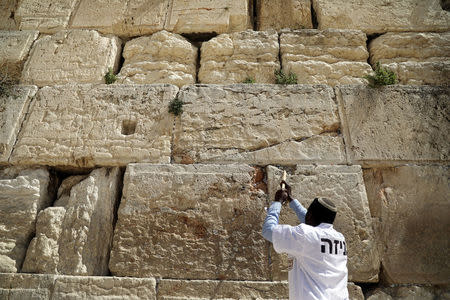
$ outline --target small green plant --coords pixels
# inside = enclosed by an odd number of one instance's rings
[[[243,82],[243,83],[248,84],[254,84],[256,82],[254,78],[250,77],[247,77]]]
[[[275,74],[275,80],[276,84],[285,84],[283,85],[292,84],[297,84],[297,76],[296,74],[291,72],[287,75],[285,73],[281,68],[280,70],[276,70],[274,74]]]
[[[105,74],[104,79],[105,77],[105,82],[106,84],[110,84],[114,83],[117,79],[117,77],[113,72],[112,68],[109,68],[108,72]]]
[[[183,101],[178,99],[179,98],[176,98],[170,102],[169,105],[169,113],[171,113],[175,115],[176,116],[182,114],[183,110],[183,106],[184,102]]]
[[[365,75],[367,76],[363,77],[369,81],[369,86],[372,87],[378,87],[386,85],[392,85],[397,83],[397,77],[395,73],[393,71],[383,68],[379,62],[376,63],[375,71],[375,75]]]

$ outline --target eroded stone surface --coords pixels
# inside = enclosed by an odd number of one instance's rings
[[[71,30],[69,31],[61,31],[51,36],[44,36],[36,41],[25,64],[22,75],[22,83],[33,84],[40,86],[74,83],[104,83],[104,76],[110,68],[116,73],[121,53],[121,41],[116,37],[105,37],[92,30]]]
[[[367,165],[374,164],[394,164],[400,161],[445,161],[450,159],[450,142],[447,134],[450,130],[450,124],[448,120],[450,113],[449,99],[450,89],[443,87],[432,87],[392,86],[375,89],[362,86],[346,86],[336,89],[338,97],[341,101],[344,123],[344,128],[348,128],[348,136],[346,143],[352,161]]]
[[[76,276],[71,276],[32,274],[0,274],[0,297],[7,299],[89,299],[99,298],[118,299],[156,299],[156,280],[153,278],[133,278]]]
[[[257,3],[257,10],[256,14],[257,30],[265,30],[272,29],[279,30],[285,28],[296,29],[313,28],[311,13],[311,0],[259,0]]]
[[[449,182],[449,168],[442,166],[404,166],[386,169],[375,169],[365,171],[366,182],[372,213],[380,222],[379,233],[381,241],[381,254],[384,276],[389,283],[449,284],[450,272],[450,256],[448,251],[443,251],[448,245],[450,222],[448,216],[450,212],[450,204],[447,197],[450,193]]]
[[[265,193],[255,187],[255,169],[247,165],[167,165],[129,164],[124,179],[123,197],[120,204],[109,266],[113,275],[143,277],[154,276],[166,278],[195,279],[269,280],[267,247],[259,232],[264,218]]]
[[[445,295],[445,290],[434,289],[434,288],[427,286],[419,286],[412,285],[408,286],[401,286],[393,287],[379,288],[372,292],[368,294],[367,300],[410,300],[421,299],[419,300],[449,299],[449,294]]]
[[[38,37],[38,31],[0,31],[0,68],[1,66],[0,74],[1,76],[8,75],[10,79],[16,81],[20,80],[22,71],[23,64],[24,64],[34,40]]]
[[[16,164],[38,164],[71,167],[84,167],[122,165],[138,161],[160,163],[168,163],[170,159],[170,143],[173,126],[173,116],[168,113],[168,104],[174,98],[179,88],[169,85],[72,85],[70,86],[46,87],[39,90],[29,116],[21,132],[19,140],[12,155],[11,161]]]
[[[185,102],[184,111],[176,125],[173,151],[175,163],[208,162],[243,162],[253,164],[290,164],[302,161],[324,161],[345,162],[342,139],[337,132],[340,126],[331,88],[324,86],[243,85],[224,86],[190,86],[180,90],[179,99]]]
[[[34,86],[22,86],[20,87],[15,87],[8,92],[8,95],[4,95],[0,97],[0,165],[8,162],[13,147],[25,116],[32,97],[34,96],[38,88]]]
[[[15,10],[16,10],[19,0],[4,0],[0,2],[0,30],[14,30],[18,29],[18,27],[14,19]]]
[[[167,83],[181,86],[195,83],[196,79],[197,48],[183,37],[177,34],[173,34],[166,31],[162,31],[149,36],[134,39],[126,43],[123,54],[125,61],[118,76],[118,81],[122,83]]]
[[[44,210],[39,214],[36,226],[36,236],[31,242],[23,266],[23,272],[75,275],[108,275],[108,261],[112,240],[114,211],[119,194],[120,171],[118,167],[111,169],[103,168],[95,170],[84,180],[72,187],[67,204],[63,207],[51,207]]]
[[[293,197],[298,199],[306,209],[315,197],[326,197],[332,200],[338,208],[338,213],[333,226],[344,235],[346,239],[348,254],[348,260],[349,280],[359,282],[376,282],[378,278],[379,264],[380,264],[375,237],[372,227],[372,222],[361,169],[359,166],[303,166],[297,165],[295,169],[288,171],[287,181],[292,187]],[[273,278],[277,280],[287,280],[288,261],[286,256],[277,254],[272,249],[272,266]],[[282,170],[270,165],[267,170],[269,197],[273,201],[275,192],[279,187],[282,175]],[[287,207],[283,207],[280,218],[280,224],[298,225],[299,221],[295,214]]]
[[[17,10],[15,13],[15,18],[20,30],[38,30],[43,33],[54,33],[67,27],[71,15],[74,8],[78,1],[74,0],[21,0]]]
[[[385,67],[392,70],[397,74],[400,84],[415,85],[420,85],[424,84],[433,85],[450,85],[450,32],[444,33],[387,33],[371,41],[369,47],[371,55],[370,59],[373,66],[378,61]]]
[[[44,168],[38,169],[27,169],[7,168],[0,171],[0,272],[18,272],[25,257],[28,245],[35,231],[35,224],[37,216],[40,210],[50,205],[52,198],[52,186],[51,177],[48,171]]]
[[[222,34],[202,44],[201,51],[201,66],[199,72],[199,81],[203,83],[215,83],[219,84],[240,83],[244,82],[246,79],[251,78],[258,83],[275,83],[274,71],[279,69],[280,65],[278,57],[279,53],[278,35],[275,31],[261,32],[249,31],[227,34]]]
[[[387,1],[383,0],[366,1],[352,0],[339,0],[335,1],[323,0],[313,0],[314,7],[320,29],[332,28],[353,29],[358,29],[370,34],[375,33],[406,31],[447,31],[450,27],[450,12],[443,10],[439,0],[432,0],[428,1],[418,0]]]
[[[315,84],[327,84],[333,86],[339,84],[360,84],[365,83],[364,76],[369,74],[373,71],[367,61],[369,54],[366,47],[366,36],[363,32],[355,30],[339,30],[335,29],[321,30],[308,29],[310,30],[288,31],[281,33],[280,40],[280,46],[282,63],[285,73],[293,72],[297,75],[298,83]]]
[[[361,287],[353,283],[349,282],[347,286],[347,287],[349,294],[349,300],[364,300],[365,298],[363,293]]]

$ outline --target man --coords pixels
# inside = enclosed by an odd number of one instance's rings
[[[307,210],[295,199],[291,198],[291,188],[286,182],[282,181],[286,188],[278,190],[275,195],[275,200],[271,205],[263,225],[262,233],[264,238],[272,243],[276,253],[287,253],[293,260],[293,266],[289,273],[289,299],[313,300],[327,300],[348,299],[347,282],[348,273],[347,268],[347,257],[345,240],[344,236],[333,228],[333,224],[337,210],[335,206],[328,198],[316,198]],[[299,226],[278,225],[279,214],[284,201],[289,201],[290,208],[294,210],[301,223]]]

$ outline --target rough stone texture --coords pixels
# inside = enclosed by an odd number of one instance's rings
[[[38,31],[0,31],[0,75],[3,76],[7,74],[9,78],[15,81],[19,81],[21,77],[22,69],[31,47],[34,41],[38,36]]]
[[[108,275],[108,260],[112,242],[114,210],[118,201],[119,191],[120,170],[116,167],[112,169],[103,168],[94,170],[89,176],[71,189],[69,199],[64,207],[51,207],[44,210],[39,214],[36,226],[36,235],[30,243],[23,266],[23,272],[58,274],[73,275]]]
[[[349,300],[365,300],[364,294],[363,293],[361,287],[353,283],[349,282],[347,288],[348,288],[349,296]]]
[[[115,73],[118,67],[121,51],[121,41],[116,37],[105,37],[92,30],[71,30],[69,31],[61,31],[51,36],[44,36],[36,41],[25,64],[22,76],[22,83],[33,84],[40,86],[73,83],[104,83],[104,76],[108,71],[110,67]]]
[[[111,33],[121,36],[140,36],[154,33],[163,29],[177,33],[221,33],[246,30],[251,27],[251,21],[249,4],[248,0],[202,0],[198,1],[182,0],[150,0],[128,1],[82,0],[73,20],[72,28],[93,28],[105,33]]]
[[[374,291],[369,293],[367,300],[429,300],[440,299],[444,300],[449,299],[447,295],[447,297],[439,290],[434,289],[430,287],[415,286],[413,285],[411,286],[403,286],[383,288],[379,288]]]
[[[28,245],[35,231],[35,224],[37,216],[40,210],[51,204],[52,195],[51,188],[52,185],[50,173],[45,169],[28,169],[22,170],[15,168],[7,168],[0,171],[0,272],[18,272],[25,257]]]
[[[108,277],[70,276],[31,274],[0,274],[0,299],[7,299],[76,299],[156,299],[156,280],[153,278],[130,278]]]
[[[71,85],[69,86],[46,87],[39,90],[29,116],[20,134],[19,140],[11,157],[11,161],[16,164],[37,164],[70,167],[85,167],[122,165],[138,161],[158,163],[168,163],[170,159],[170,143],[173,126],[173,116],[168,113],[168,103],[175,98],[178,88],[170,85]]]
[[[264,218],[263,207],[266,201],[264,192],[256,188],[255,169],[247,165],[167,165],[129,164],[125,173],[123,195],[119,209],[109,267],[113,275],[143,277],[151,276],[178,279],[269,280],[267,247],[260,234],[260,228]]]
[[[38,30],[42,33],[54,33],[67,27],[71,15],[74,8],[78,1],[79,0],[21,0],[15,14],[15,18],[20,30]]]
[[[313,0],[314,8],[320,29],[332,28],[351,29],[356,29],[361,30],[369,34],[376,33],[407,31],[448,31],[450,28],[450,12],[443,10],[440,4],[440,0],[431,0],[427,1],[419,0],[404,0],[400,1],[380,0],[367,1],[353,0]]]
[[[292,186],[293,197],[298,199],[306,209],[315,197],[327,197],[335,203],[338,209],[338,214],[334,224],[336,229],[345,235],[348,252],[348,260],[349,280],[359,282],[374,282],[378,281],[379,260],[369,207],[362,175],[361,166],[302,166],[298,165],[292,170],[288,170],[287,182]],[[287,280],[288,261],[286,256],[277,254],[272,250],[272,271],[274,280]],[[270,198],[273,201],[275,192],[279,187],[282,175],[282,170],[270,165],[267,169],[267,179]],[[294,225],[300,224],[297,217],[288,207],[284,207],[281,214],[280,223]]]
[[[19,0],[2,0],[0,3],[0,30],[14,30],[18,29],[18,27],[15,22],[14,17],[15,11]]]
[[[279,30],[285,28],[296,29],[313,28],[311,12],[311,0],[257,0],[256,14],[257,30],[265,30],[272,29]]]
[[[325,86],[313,86],[247,85],[246,84],[225,86],[214,85],[206,86],[199,85],[186,87],[179,92],[179,99],[185,102],[183,114],[176,124],[173,153],[175,162],[180,163],[207,162],[243,162],[253,164],[292,164],[302,161],[345,162],[342,138],[337,132],[340,126],[332,89]]]
[[[20,87],[15,87],[10,91],[8,96],[4,95],[0,97],[0,164],[4,164],[7,163],[16,140],[23,121],[27,112],[31,99],[35,94],[38,88],[34,86],[22,86]]]
[[[197,48],[182,36],[165,31],[161,31],[150,36],[142,37],[134,39],[126,43],[123,54],[125,61],[118,76],[118,82],[123,83],[167,83],[176,85],[181,87],[186,84],[192,84],[196,82]]]
[[[380,252],[385,280],[390,283],[445,284],[450,284],[450,253],[442,250],[449,247],[450,221],[448,217],[450,213],[450,204],[447,197],[450,193],[449,178],[450,174],[448,166],[403,166],[389,169],[370,169],[365,171],[365,180],[371,205],[372,216],[380,220],[379,233],[382,247]]]
[[[378,61],[385,67],[392,70],[397,74],[400,84],[415,85],[420,85],[424,84],[433,85],[450,85],[450,31],[443,33],[387,33],[371,41],[369,47],[371,64],[374,65]]]
[[[343,127],[347,129],[346,134],[346,144],[351,161],[369,165],[373,164],[382,165],[390,165],[408,161],[448,161],[450,156],[450,142],[447,134],[450,130],[450,108],[449,103],[450,88],[434,87],[391,86],[376,89],[363,86],[347,86],[336,89],[337,97],[341,103],[343,116]]]
[[[367,61],[369,54],[366,47],[366,36],[363,32],[355,30],[345,30],[331,29],[323,30],[307,29],[309,30],[287,31],[280,34],[280,46],[282,63],[285,73],[293,72],[297,75],[298,83],[313,84],[326,84],[334,86],[340,84],[361,84],[366,82],[364,76],[369,74],[373,71]]]
[[[252,78],[258,83],[275,83],[274,71],[280,69],[278,34],[274,31],[262,32],[247,31],[229,34],[222,34],[202,44],[201,51],[201,65],[198,76],[201,83],[218,83],[222,84],[237,83],[242,83],[248,78]]]

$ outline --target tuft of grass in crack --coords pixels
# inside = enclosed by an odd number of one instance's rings
[[[247,77],[243,82],[245,84],[252,84],[256,83],[255,79],[251,77]]]
[[[288,74],[287,74],[281,69],[279,70],[277,70],[274,72],[275,76],[275,80],[276,84],[281,84],[285,85],[292,84],[296,84],[298,83],[296,74],[291,72]]]
[[[397,83],[397,77],[395,73],[393,71],[383,68],[379,62],[377,62],[375,68],[375,74],[373,75],[366,75],[364,78],[368,80],[369,84],[370,87],[374,88],[387,85],[392,85]]]
[[[110,84],[114,83],[117,79],[117,77],[113,72],[112,68],[109,68],[108,72],[105,74],[104,79],[105,77],[105,82],[106,84]]]
[[[183,107],[184,103],[183,101],[178,99],[179,98],[174,98],[169,104],[169,113],[171,113],[177,116],[181,115],[183,112]]]

